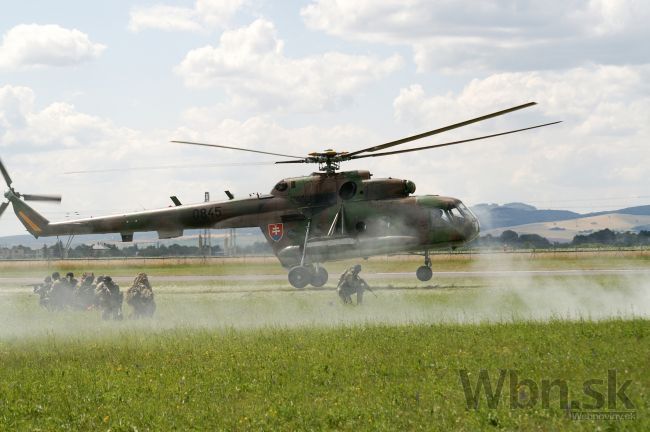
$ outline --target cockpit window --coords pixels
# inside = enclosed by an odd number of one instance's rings
[[[465,217],[463,213],[456,207],[454,207],[450,209],[449,212],[453,218],[454,219],[463,220]]]
[[[443,223],[449,223],[449,221],[448,217],[442,209],[436,208],[434,208],[430,210],[430,214],[431,224],[435,226],[435,225],[439,225]]]
[[[432,226],[449,225],[458,228],[460,228],[470,224],[474,226],[478,229],[478,223],[475,217],[469,209],[464,204],[459,202],[452,207],[446,209],[434,208],[430,210],[430,217]]]

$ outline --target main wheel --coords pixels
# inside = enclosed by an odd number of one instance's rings
[[[312,275],[311,284],[315,287],[319,287],[319,288],[323,286],[327,283],[328,279],[328,273],[326,269],[322,267],[318,267],[316,268],[315,268]]]
[[[289,272],[288,277],[289,283],[294,287],[298,289],[303,289],[306,285],[310,283],[312,276],[312,272],[310,268],[302,266],[293,267]]]
[[[429,281],[432,277],[432,273],[433,273],[431,268],[427,266],[421,266],[417,269],[416,274],[417,278],[421,281],[426,282],[424,281]]]

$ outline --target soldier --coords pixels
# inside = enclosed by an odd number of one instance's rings
[[[63,293],[63,303],[65,307],[75,307],[75,291],[78,281],[74,277],[74,273],[68,272],[65,278],[61,279],[64,288]]]
[[[67,303],[67,290],[66,283],[60,279],[60,272],[55,272],[51,274],[52,283],[49,292],[49,298],[50,310],[56,310],[56,311],[64,309]]]
[[[69,286],[72,290],[76,289],[78,282],[78,280],[74,278],[74,273],[72,272],[68,272],[66,275],[66,279]]]
[[[358,264],[346,270],[341,276],[337,288],[337,292],[339,296],[345,304],[351,304],[352,300],[351,296],[356,293],[357,297],[357,305],[362,304],[364,290],[369,288],[368,284],[361,278],[359,276],[362,267]]]
[[[94,273],[84,273],[81,278],[81,283],[77,287],[75,291],[75,304],[78,308],[83,310],[90,309],[94,306],[95,302],[95,294]]]
[[[155,311],[156,307],[154,300],[154,294],[147,276],[145,273],[140,273],[135,279],[132,286],[128,290],[126,295],[127,303],[133,307],[133,313],[131,314],[131,318],[136,319],[147,317],[152,317]]]
[[[34,293],[39,295],[39,305],[45,309],[49,309],[50,305],[50,299],[49,295],[50,293],[50,289],[52,285],[52,276],[47,276],[42,284],[35,285],[33,289]]]
[[[123,293],[121,293],[118,285],[113,282],[111,276],[104,276],[102,281],[97,284],[95,291],[96,302],[102,311],[102,319],[107,320],[111,319],[116,320],[122,320],[122,313]]]

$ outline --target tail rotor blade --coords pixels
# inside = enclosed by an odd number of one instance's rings
[[[8,187],[11,187],[12,181],[7,170],[6,169],[1,159],[0,160],[0,171],[6,182]]]
[[[0,204],[0,218],[8,206],[9,204],[9,202],[2,202],[4,203]]]
[[[59,204],[62,200],[62,197],[57,195],[43,195],[25,194],[21,194],[22,198],[26,201],[40,201],[55,202],[59,202]]]

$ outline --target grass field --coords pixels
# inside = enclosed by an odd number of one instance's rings
[[[62,339],[53,336],[27,341],[15,340],[1,342],[0,427],[4,430],[294,430],[475,430],[479,429],[562,430],[592,430],[596,427],[648,430],[650,423],[647,417],[650,376],[648,369],[650,326],[645,320],[564,323],[560,322],[466,325],[427,325],[344,327],[332,329],[199,330],[181,329],[150,333],[131,329],[103,338],[99,330],[96,338]],[[481,399],[478,409],[468,408],[458,371],[468,370],[471,386],[482,368],[488,370],[495,384],[500,369],[518,371],[518,380],[566,380],[570,401],[594,402],[581,391],[584,382],[591,379],[607,380],[608,370],[617,370],[618,388],[626,380],[632,381],[627,392],[638,420],[578,421],[568,419],[555,389],[546,408],[539,402],[529,408],[511,408],[509,398],[510,384],[506,384],[500,403],[493,410]],[[518,388],[518,404],[530,400]],[[601,383],[594,388],[606,394],[606,384]]]
[[[428,284],[407,279],[372,278],[375,294],[367,293],[363,307],[340,305],[330,283],[324,290],[290,290],[283,278],[156,281],[156,276],[187,274],[277,274],[274,261],[221,263],[182,262],[136,268],[119,262],[112,268],[78,268],[127,276],[143,269],[152,275],[158,308],[153,321],[102,322],[97,311],[50,313],[40,309],[30,289],[1,281],[2,277],[31,275],[22,268],[0,265],[0,430],[475,430],[479,429],[570,430],[649,430],[650,387],[650,282],[645,274],[607,275],[484,277],[471,275],[436,277]],[[535,256],[452,257],[433,264],[444,270],[601,268],[648,269],[648,257],[642,253],[621,255]],[[561,406],[559,387],[551,391],[548,403],[541,401],[543,380],[566,382],[568,400],[584,404],[598,402],[582,390],[587,380],[600,380],[591,387],[603,395],[605,415],[616,411],[608,406],[608,371],[616,371],[617,388],[630,381],[625,393],[633,405],[629,410],[618,397],[616,409],[637,419],[570,420],[569,414],[585,412]],[[495,389],[501,369],[507,371],[498,405],[491,409],[482,395],[478,409],[468,408],[460,371],[466,371],[470,386],[475,386],[482,369],[486,370]],[[367,261],[363,271],[409,271],[419,262],[409,259]],[[539,389],[520,384],[528,378]],[[517,375],[510,390],[510,371]],[[327,266],[333,276],[338,267]]]

